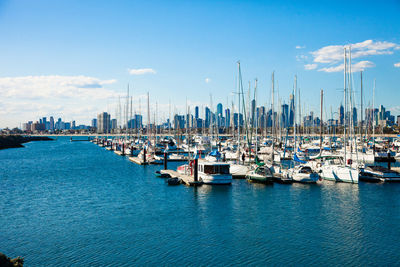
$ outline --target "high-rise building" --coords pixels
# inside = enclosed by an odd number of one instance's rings
[[[340,125],[343,125],[344,123],[344,109],[343,105],[340,105],[339,110],[339,121]]]
[[[223,116],[222,111],[223,113],[223,105],[220,103],[218,103],[217,106],[217,116],[223,117],[221,116]]]
[[[357,120],[358,116],[357,115],[357,111],[356,107],[353,107],[352,118],[354,127],[355,126],[356,126],[358,125]]]
[[[290,108],[289,113],[289,127],[293,127],[294,125],[294,107],[295,109],[294,104],[294,98],[293,94],[290,94],[290,105],[289,110]]]
[[[97,125],[98,123],[97,132],[100,133],[110,133],[110,128],[111,124],[110,119],[110,114],[107,113],[107,112],[103,112],[99,114],[98,113],[97,120]]]
[[[195,119],[197,120],[199,117],[199,108],[197,105],[195,108]]]
[[[97,119],[95,118],[93,118],[91,122],[91,127],[96,128],[97,128]]]
[[[281,115],[281,125],[282,127],[286,127],[288,126],[289,116],[289,106],[287,104],[284,104],[280,107],[282,108]]]
[[[50,118],[50,125],[49,130],[54,131],[54,119],[52,115]]]
[[[110,129],[112,130],[117,128],[118,127],[117,123],[117,119],[112,119],[110,122]]]
[[[207,106],[205,109],[205,128],[206,128],[210,127],[211,121],[211,112],[209,108]]]
[[[228,108],[226,109],[225,110],[225,127],[231,127],[231,116],[230,109]]]
[[[385,108],[383,105],[380,105],[379,110],[379,116],[378,114],[379,118],[377,119],[381,120],[385,120],[386,119],[385,116],[386,109]]]

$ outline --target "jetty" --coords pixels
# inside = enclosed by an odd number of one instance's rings
[[[192,186],[198,186],[204,184],[200,181],[195,181],[194,177],[189,175],[182,174],[176,171],[166,169],[168,170],[160,170],[160,173],[164,175],[169,175],[171,179],[172,178],[179,178],[185,185]]]

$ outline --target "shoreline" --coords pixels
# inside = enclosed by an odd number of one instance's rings
[[[33,141],[51,141],[55,140],[46,136],[33,136],[13,135],[7,135],[3,136],[0,136],[0,150],[11,148],[19,148],[24,147],[22,144]]]

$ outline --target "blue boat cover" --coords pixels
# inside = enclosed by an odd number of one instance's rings
[[[297,155],[298,154],[294,154],[293,160],[297,162],[304,163],[306,163],[306,161],[300,160]]]
[[[214,150],[208,154],[211,156],[213,156],[219,158],[221,157],[221,154],[216,150]]]

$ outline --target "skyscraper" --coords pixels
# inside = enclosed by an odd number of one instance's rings
[[[199,117],[199,108],[197,105],[195,108],[195,119],[197,120]]]
[[[98,127],[97,129],[98,133],[109,133],[110,131],[110,114],[106,113],[108,112],[104,112],[99,114],[98,113],[97,119]]]
[[[217,116],[223,117],[221,116],[223,116],[222,111],[223,113],[223,105],[220,103],[218,103],[217,106]]]
[[[228,108],[226,109],[225,110],[225,127],[230,127],[231,125],[231,118],[230,109]]]
[[[50,130],[53,131],[54,131],[54,119],[52,115],[50,118]]]
[[[342,125],[344,124],[344,109],[343,105],[340,105],[339,110],[339,124]]]
[[[289,106],[287,104],[283,104],[282,107],[281,121],[281,125],[282,127],[286,127],[288,126],[289,116]]]
[[[211,120],[211,112],[209,108],[207,106],[205,109],[205,128],[208,128],[210,126]]]
[[[91,127],[96,128],[97,128],[97,119],[95,118],[93,118],[91,122]]]
[[[293,94],[290,94],[290,105],[289,110],[290,108],[289,115],[289,127],[293,127],[294,125],[294,98]]]

